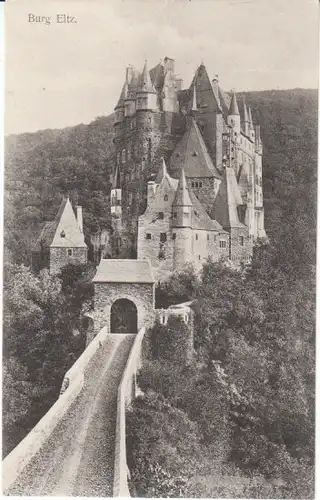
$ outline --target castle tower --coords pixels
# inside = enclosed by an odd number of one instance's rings
[[[148,70],[147,61],[146,60],[144,66],[137,89],[136,94],[136,111],[158,111],[157,100],[157,93],[151,81],[150,75]]]
[[[122,219],[122,193],[120,175],[120,169],[117,164],[113,180],[111,192],[111,217],[112,235],[110,239],[112,254],[118,257],[120,253],[121,241]]]
[[[180,177],[174,201],[172,205],[172,233],[174,234],[173,263],[175,269],[182,267],[187,262],[192,261],[192,204],[185,177],[184,169],[181,169]]]
[[[228,125],[232,127],[234,134],[235,132],[238,136],[240,133],[240,114],[239,112],[237,100],[235,92],[233,92],[230,106],[227,121]]]
[[[127,82],[124,82],[120,95],[119,99],[114,109],[115,113],[114,130],[115,134],[115,138],[119,138],[122,134],[123,130],[123,124],[125,116],[125,99],[127,98],[128,88]]]

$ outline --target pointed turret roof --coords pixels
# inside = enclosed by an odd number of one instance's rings
[[[161,164],[155,180],[156,183],[159,184],[161,183],[162,179],[168,175],[166,164],[164,158],[162,158]]]
[[[221,176],[217,169],[214,165],[209,154],[203,138],[194,117],[188,116],[187,128],[186,131],[173,152],[170,159],[170,164],[172,172],[179,173],[181,168],[183,168],[187,177],[189,178],[196,177],[214,177],[221,180]]]
[[[237,93],[233,92],[230,106],[229,111],[229,115],[240,115],[237,102],[236,94]]]
[[[192,206],[192,203],[190,197],[189,191],[187,185],[184,169],[182,168],[181,170],[180,177],[175,197],[173,204],[173,206]]]
[[[120,189],[121,187],[120,173],[120,169],[118,165],[116,165],[115,173],[113,179],[112,188],[115,189]]]
[[[115,109],[119,107],[124,106],[124,100],[126,99],[128,91],[128,87],[127,82],[124,82],[119,99],[116,105]]]
[[[59,219],[52,242],[51,241],[50,247],[62,247],[73,248],[78,247],[86,248],[87,246],[85,243],[83,234],[80,230],[76,217],[69,199],[69,197],[62,206],[61,204],[59,211],[55,220],[55,224],[59,216]],[[60,215],[61,209],[63,206],[63,210],[61,216]]]
[[[216,198],[213,205],[213,211],[215,219],[222,225],[224,229],[228,229],[236,227],[244,227],[244,225],[240,222],[238,214],[238,206],[242,205],[243,203],[238,184],[236,178],[234,170],[232,167],[226,167],[224,171],[223,178],[220,184]]]
[[[243,97],[243,102],[244,118],[244,122],[249,122],[249,116],[245,100]]]
[[[139,85],[138,86],[138,90],[151,93],[155,93],[156,92],[152,83],[149,71],[148,70],[147,61],[146,59],[144,66],[140,79]]]
[[[253,122],[251,110],[251,108],[249,105],[249,109],[248,113],[249,117],[249,122],[252,127],[253,127]]]

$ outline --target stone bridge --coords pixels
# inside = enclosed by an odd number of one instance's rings
[[[148,260],[101,260],[93,281],[95,286],[94,335],[89,341],[86,349],[65,376],[59,399],[35,427],[3,461],[3,490],[6,495],[41,496],[130,496],[128,488],[125,437],[125,409],[135,395],[136,387],[136,373],[140,365],[141,344],[146,326],[154,322],[154,282]]]
[[[73,377],[71,370],[66,389],[55,404],[37,425],[17,447],[4,459],[2,466],[3,482],[3,491],[5,495],[24,496],[95,496],[106,497],[119,496],[124,491],[129,497],[125,448],[125,408],[135,393],[135,373],[138,367],[141,342],[144,329],[138,334],[107,334],[105,328],[87,348],[95,351],[85,365],[82,374]],[[75,371],[81,371],[81,357],[78,362]],[[96,347],[92,349],[94,342]],[[138,344],[135,349],[136,340]]]

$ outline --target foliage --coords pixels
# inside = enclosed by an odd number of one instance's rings
[[[77,302],[79,297],[79,292],[75,287],[75,295],[66,287],[67,279],[65,275],[62,286],[60,278],[51,276],[46,269],[36,276],[27,267],[20,265],[6,264],[4,278],[3,341],[5,364],[3,386],[3,406],[7,410],[4,422],[4,454],[11,450],[47,411],[58,396],[63,376],[84,349],[85,343],[85,334],[79,330],[80,322],[81,302]]]
[[[156,308],[166,308],[170,305],[177,304],[188,301],[193,297],[198,281],[194,268],[191,264],[186,264],[183,268],[173,272],[167,280],[160,283],[156,289]]]
[[[184,364],[187,359],[187,353],[190,343],[190,329],[181,318],[173,316],[169,316],[167,324],[163,325],[157,320],[152,328],[147,331],[146,340],[147,345],[146,348],[150,354],[152,359],[157,359],[170,360],[176,363]]]

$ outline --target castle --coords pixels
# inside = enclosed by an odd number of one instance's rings
[[[182,80],[176,77],[174,60],[166,58],[149,71],[146,62],[141,73],[131,66],[127,68],[125,80],[120,96],[115,108],[114,141],[115,149],[114,161],[115,165],[111,195],[111,211],[113,232],[111,240],[113,257],[120,257],[124,249],[130,250],[133,257],[150,260],[156,279],[160,280],[187,262],[192,262],[196,268],[200,268],[206,258],[210,257],[215,261],[223,258],[238,267],[250,259],[254,240],[265,237],[262,183],[262,160],[263,150],[259,125],[254,125],[250,108],[243,101],[243,112],[240,116],[236,93],[230,96],[221,89],[217,77],[211,82],[203,63],[199,66],[188,89],[182,89]]]
[[[214,262],[223,259],[236,268],[250,260],[255,239],[265,238],[262,181],[262,160],[263,150],[259,125],[254,125],[251,110],[244,101],[240,115],[236,93],[227,94],[220,88],[217,77],[210,82],[204,63],[198,67],[189,88],[182,90],[182,80],[176,77],[174,60],[166,58],[149,72],[146,61],[141,73],[131,66],[127,68],[125,80],[115,110],[114,133],[114,153],[111,159],[114,165],[110,197],[112,234],[103,234],[108,244],[108,257],[150,260],[156,281],[163,279],[190,261],[198,271],[209,256]],[[41,255],[41,266],[49,265],[51,273],[57,273],[66,263],[87,263],[87,249],[83,235],[81,206],[77,208],[77,220],[68,200],[64,200],[54,221],[46,224],[36,242],[34,251]],[[101,237],[96,243],[101,246]],[[91,235],[91,243],[95,235]]]

